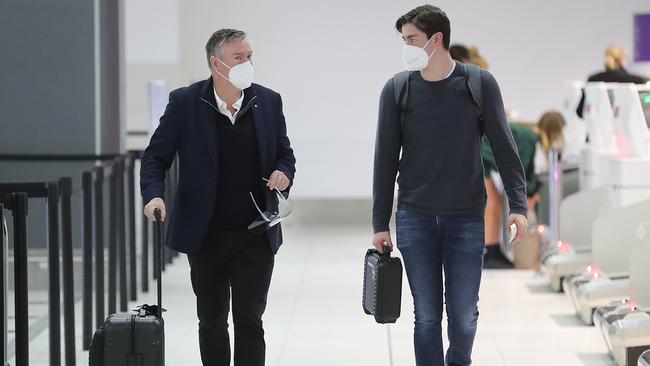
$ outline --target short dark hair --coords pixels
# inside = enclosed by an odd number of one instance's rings
[[[245,32],[239,30],[233,29],[220,29],[212,34],[207,42],[205,47],[208,63],[211,56],[215,56],[220,57],[222,56],[221,51],[222,53],[223,44],[228,41],[245,39],[247,36]]]
[[[470,61],[471,58],[469,49],[465,46],[460,44],[455,44],[450,46],[449,51],[452,58],[453,59],[457,61],[465,63]]]
[[[429,39],[436,33],[441,32],[443,36],[443,47],[449,50],[451,29],[449,20],[446,14],[440,8],[427,4],[415,8],[399,18],[396,22],[395,27],[401,34],[402,28],[405,24],[412,23],[420,30],[426,33]]]

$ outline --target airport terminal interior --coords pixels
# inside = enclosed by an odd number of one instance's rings
[[[373,247],[377,193],[374,161],[381,152],[382,88],[395,85],[408,49],[395,20],[423,3],[411,1],[209,0],[109,0],[13,1],[0,1],[0,112],[0,240],[2,256],[0,318],[2,366],[143,365],[208,365],[199,324],[196,290],[200,263],[220,267],[232,252],[223,243],[240,237],[221,227],[253,211],[258,219],[240,232],[281,246],[275,255],[263,247],[274,263],[262,319],[265,361],[250,361],[258,346],[236,340],[234,318],[247,308],[242,293],[254,291],[267,280],[256,272],[242,291],[234,274],[228,279],[231,364],[237,366],[393,366],[426,365],[414,343],[415,306],[405,262],[396,233],[396,206],[406,190],[406,164],[400,165],[389,229],[395,249],[381,253]],[[482,226],[484,242],[476,331],[470,364],[481,366],[650,366],[650,4],[648,0],[497,1],[483,2],[441,0],[433,5],[445,11],[451,25],[450,39],[436,52],[424,44],[424,64],[436,62],[448,50],[455,61],[447,79],[461,62],[490,73],[499,85],[507,127],[525,173],[528,226],[523,233],[510,226],[511,180],[497,167],[505,158],[496,141],[475,139],[484,174],[479,188],[487,192]],[[260,182],[250,184],[218,173],[228,193],[209,180],[218,165],[238,177],[265,169],[264,151],[271,143],[282,155]],[[204,115],[219,117],[219,154],[236,151],[237,159],[209,158],[218,149],[190,127]],[[250,59],[229,65],[221,59],[229,42],[247,42]],[[212,235],[221,235],[216,258],[182,245]],[[442,340],[445,350],[455,336],[443,311]],[[474,109],[475,91],[466,75],[467,91],[454,91]],[[220,90],[243,90],[234,105],[221,101]],[[189,85],[205,85],[207,91],[188,102]],[[215,199],[200,192],[211,192],[224,207],[245,202],[247,209],[213,208]],[[424,161],[417,172],[436,172],[435,181],[449,178]],[[211,44],[220,29],[240,29],[218,43]],[[201,218],[196,207],[210,207],[215,216]],[[258,144],[248,151],[243,131]],[[157,213],[166,215],[162,223],[151,221]],[[253,119],[255,128],[242,130]]]

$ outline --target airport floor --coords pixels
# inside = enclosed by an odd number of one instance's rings
[[[413,310],[405,277],[401,319],[392,326],[379,325],[361,309],[362,262],[370,237],[369,228],[360,226],[294,227],[285,227],[285,243],[277,256],[267,310],[264,318],[267,344],[267,365],[296,366],[347,365],[398,366],[415,365],[412,342]],[[551,292],[544,278],[531,271],[491,270],[484,272],[480,298],[480,315],[472,365],[484,366],[556,365],[567,366],[597,366],[614,365],[599,332],[593,327],[584,326],[575,315],[569,300],[564,295]],[[181,256],[164,273],[164,306],[168,311],[165,316],[166,330],[166,365],[200,365],[195,303],[189,280],[189,266],[185,257]],[[47,365],[47,332],[43,332],[31,342],[31,365]],[[87,364],[88,352],[78,352],[77,365]],[[154,292],[140,297],[138,303],[155,301]],[[80,327],[80,314],[77,310],[77,322]]]

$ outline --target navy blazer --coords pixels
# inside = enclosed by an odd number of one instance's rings
[[[169,102],[157,128],[141,160],[141,191],[144,204],[157,197],[163,198],[165,190],[165,176],[176,154],[179,160],[179,179],[173,207],[168,218],[166,245],[179,252],[190,253],[197,251],[203,242],[215,208],[218,181],[217,132],[216,124],[218,111],[213,89],[213,80],[209,79],[172,91],[169,97]],[[295,158],[287,135],[285,119],[282,110],[282,100],[279,94],[260,85],[254,84],[246,92],[253,92],[251,111],[255,127],[260,157],[260,178],[269,176],[276,170],[283,172],[289,179],[292,186],[295,172]],[[282,243],[282,232],[279,224],[266,231],[272,249],[275,254]],[[271,190],[265,190],[267,210],[277,210],[277,198]]]

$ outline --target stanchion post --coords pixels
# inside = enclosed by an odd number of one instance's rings
[[[95,323],[96,328],[100,327],[106,317],[105,296],[105,278],[104,251],[105,251],[104,240],[104,169],[101,165],[95,168],[94,195],[94,234],[95,256],[95,308],[96,312]]]
[[[61,325],[60,266],[59,223],[58,206],[59,200],[58,183],[50,181],[47,185],[47,229],[48,237],[47,241],[48,251],[48,285],[49,347],[50,366],[61,366]]]
[[[117,177],[118,163],[114,160],[112,163],[112,167],[109,182],[109,221],[108,254],[109,258],[108,263],[108,313],[111,314],[116,313],[117,309],[117,249],[118,245],[117,240],[117,232],[118,228],[117,221]]]
[[[29,337],[28,328],[29,324],[28,305],[28,282],[27,233],[27,216],[28,212],[27,193],[13,193],[11,199],[11,208],[13,212],[14,240],[14,264],[15,308],[15,361],[17,365],[25,366],[29,366]]]
[[[64,337],[65,363],[66,366],[76,366],[75,337],[74,280],[73,257],[72,226],[71,200],[72,192],[72,179],[68,177],[59,178],[60,209],[61,235],[62,240],[61,244],[63,292]]]
[[[82,177],[82,239],[83,274],[82,295],[82,344],[83,350],[88,350],[91,342],[93,325],[92,320],[92,303],[93,299],[92,295],[93,287],[93,259],[92,252],[93,244],[92,240],[93,236],[93,232],[92,189],[92,172],[83,172]]]

